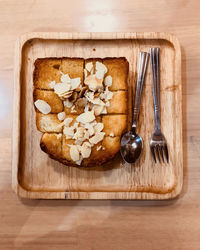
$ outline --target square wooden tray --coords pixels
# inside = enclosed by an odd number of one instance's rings
[[[17,43],[16,50],[13,130],[12,184],[14,190],[20,197],[42,199],[168,199],[176,197],[181,191],[183,179],[182,125],[182,98],[181,75],[181,57],[180,46],[176,38],[171,34],[151,32],[153,33],[32,33],[21,36]],[[131,97],[131,87],[135,92],[137,61],[139,51],[146,51],[155,46],[161,47],[161,126],[168,143],[170,164],[154,164],[150,153],[149,144],[154,127],[154,119],[152,89],[150,67],[148,66],[147,75],[144,87],[138,127],[138,132],[144,140],[144,149],[141,157],[136,165],[124,164],[119,154],[111,163],[98,168],[87,169],[67,167],[49,158],[40,148],[39,144],[41,133],[36,129],[35,118],[35,111],[33,105],[33,78],[34,62],[37,58],[50,57],[81,57],[85,58],[94,57],[126,57],[129,62],[129,93]],[[128,108],[131,116],[131,101]]]

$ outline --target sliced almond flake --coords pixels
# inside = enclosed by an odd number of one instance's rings
[[[102,146],[103,145],[101,145],[97,147],[97,151],[101,150]]]
[[[108,87],[112,86],[112,78],[109,74],[108,76],[106,76],[104,81],[106,86]]]
[[[87,104],[84,109],[84,112],[88,112],[89,110],[89,105]]]
[[[89,158],[91,154],[91,148],[87,147],[84,147],[82,146],[81,154],[83,158]]]
[[[106,97],[106,96],[105,92],[104,92],[100,94],[100,97],[103,101]]]
[[[101,132],[103,130],[104,126],[104,124],[99,122],[100,123],[97,123],[94,127],[95,133]]]
[[[89,123],[94,127],[97,123],[97,121],[95,120],[92,122]]]
[[[112,93],[111,91],[107,92],[106,102],[107,101],[111,99],[112,99],[113,95],[113,92]]]
[[[88,70],[84,69],[84,80],[86,78],[88,74],[87,75],[87,71]]]
[[[107,114],[107,110],[105,106],[101,114]]]
[[[63,132],[65,135],[67,139],[72,139],[74,135],[74,131],[73,127],[64,127]]]
[[[89,99],[93,100],[94,98],[94,92],[88,91],[85,92],[85,96],[88,100]]]
[[[79,87],[77,86],[79,86],[81,82],[81,78],[79,77],[77,78],[71,79],[71,89],[73,90],[77,88]]]
[[[84,142],[82,146],[81,145],[81,150],[80,151],[83,158],[89,158],[91,154],[91,148],[90,144],[89,144],[85,142]]]
[[[80,159],[77,161],[75,163],[80,166],[82,162],[83,158],[84,157],[80,156]]]
[[[93,68],[93,63],[91,62],[87,63],[86,63],[85,67],[90,73]]]
[[[49,114],[51,112],[51,108],[49,104],[43,100],[38,99],[38,100],[34,102],[34,103],[36,107],[41,113],[45,114]]]
[[[93,126],[91,124],[87,123],[85,124],[85,128],[87,128],[89,133],[89,137],[90,136],[94,135],[94,131],[95,133]]]
[[[66,91],[59,94],[59,96],[63,96],[72,94],[74,92],[71,90],[67,91]]]
[[[91,99],[91,103],[98,105],[105,106],[105,103],[99,98],[98,97],[94,98],[92,101]]]
[[[64,123],[64,124],[67,128],[73,120],[73,118],[65,118]]]
[[[62,101],[64,101],[68,99],[69,99],[69,96],[70,98],[72,94],[66,94],[68,95],[60,96],[59,96]]]
[[[95,76],[96,74],[96,78],[101,79],[105,78],[104,77],[104,71],[102,70],[98,70],[97,72],[96,70]]]
[[[93,108],[95,116],[100,116],[98,115],[102,114],[103,110],[104,110],[104,106],[100,105],[94,105]]]
[[[89,75],[85,80],[85,86],[86,84],[89,88],[91,90],[95,92],[96,91],[99,89],[103,89],[103,83],[102,79],[98,79],[95,75]]]
[[[65,101],[63,101],[64,106],[68,107],[66,108],[71,108],[73,105],[72,101],[71,103],[67,98]]]
[[[87,96],[88,97],[86,97],[88,102],[91,103],[93,102],[93,98],[92,100],[91,98]]]
[[[80,156],[78,148],[76,145],[71,145],[70,150],[70,156],[72,160],[76,162],[80,160]]]
[[[82,126],[87,129],[88,129],[89,125],[90,126],[92,125],[90,123],[86,123]]]
[[[65,112],[61,112],[57,114],[57,116],[60,121],[64,120],[66,116]]]
[[[54,88],[56,84],[56,83],[57,82],[53,81],[49,83],[51,89],[55,89]]]
[[[74,135],[73,139],[77,139],[83,137],[84,137],[84,131],[85,129],[81,127],[78,127],[75,134]]]
[[[84,133],[84,137],[86,140],[89,139],[90,136],[89,131],[85,130]]]
[[[77,129],[79,124],[78,122],[75,122],[73,126],[76,130]]]
[[[112,99],[113,95],[113,92],[109,91],[107,86],[106,89],[104,93],[105,93],[105,100],[107,101],[111,99]]]
[[[94,112],[93,111],[90,111],[83,113],[76,118],[77,121],[83,123],[84,124],[89,122],[93,122],[91,121],[95,120]]]
[[[100,70],[104,72],[105,75],[107,72],[107,67],[102,63],[97,61],[96,64],[96,71],[100,71]]]
[[[67,92],[66,92],[62,94],[58,95],[60,94],[56,94],[60,97],[60,99],[64,101],[64,100],[68,99],[73,95],[73,91],[69,91]],[[70,100],[69,100],[70,102],[72,101]]]
[[[92,137],[89,139],[89,142],[93,144],[97,144],[99,142],[103,140],[105,133],[106,132],[100,132],[98,133],[97,133]]]
[[[71,80],[68,74],[63,74],[62,72],[61,81],[63,83],[70,83],[71,81]]]
[[[110,137],[114,137],[114,133],[110,133],[109,135]]]
[[[108,100],[105,104],[106,107],[110,107],[110,102]]]
[[[59,95],[66,94],[67,91],[68,93],[69,89],[70,91],[71,85],[67,83],[62,83],[64,82],[60,83],[57,83],[54,87],[54,89],[55,93]]]
[[[105,90],[103,89],[98,89],[98,92],[101,93]]]

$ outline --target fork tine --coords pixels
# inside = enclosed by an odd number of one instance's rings
[[[155,147],[158,159],[161,164],[161,162],[159,152],[159,145],[158,145]]]
[[[169,163],[168,149],[166,144],[165,143],[164,148],[165,156],[167,160],[167,163]]]
[[[164,159],[163,150],[164,150],[163,146],[160,145],[160,153],[163,163],[165,163]]]
[[[153,146],[150,146],[151,152],[155,163],[156,163],[156,159],[154,150]]]

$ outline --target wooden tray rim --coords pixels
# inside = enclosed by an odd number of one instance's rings
[[[181,48],[178,39],[172,34],[164,32],[122,32],[118,33],[110,32],[102,33],[104,32],[84,32],[80,33],[76,32],[69,33],[63,32],[32,32],[21,35],[16,42],[15,52],[14,73],[14,91],[13,114],[12,144],[12,187],[16,194],[21,198],[40,199],[126,199],[149,200],[162,200],[175,198],[179,195],[182,189],[183,181],[183,150],[181,150],[180,161],[180,167],[178,179],[175,189],[168,193],[164,194],[141,192],[69,192],[56,192],[58,191],[46,192],[32,191],[26,190],[18,183],[18,172],[20,148],[20,85],[21,61],[22,59],[21,52],[25,43],[32,39],[46,39],[79,40],[89,39],[90,40],[101,40],[124,39],[153,39],[166,40],[172,44],[175,50],[175,74],[179,87],[180,114],[178,118],[181,122],[179,126],[181,135],[180,144],[183,149],[182,138],[182,96],[181,73]]]

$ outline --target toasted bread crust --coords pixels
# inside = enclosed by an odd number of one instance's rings
[[[102,122],[104,126],[105,137],[102,141],[92,147],[92,151],[90,157],[82,160],[81,167],[91,167],[103,164],[109,161],[119,152],[120,146],[120,136],[127,128],[127,113],[128,107],[127,96],[128,62],[125,58],[89,58],[85,60],[81,58],[44,58],[35,60],[34,81],[34,89],[33,96],[35,101],[39,99],[46,101],[51,107],[51,113],[45,115],[36,110],[36,121],[37,129],[43,133],[40,143],[40,148],[52,158],[68,166],[79,166],[70,158],[69,144],[74,144],[76,140],[67,139],[63,133],[62,121],[59,120],[57,115],[61,112],[65,112],[67,117],[73,118],[72,124],[76,121],[76,117],[85,110],[82,108],[76,108],[77,112],[75,114],[70,108],[64,107],[62,100],[54,93],[50,86],[50,81],[60,82],[61,71],[66,74],[67,72],[71,78],[81,77],[81,84],[83,84],[84,74],[84,68],[86,63],[91,62],[95,65],[96,61],[103,62],[106,66],[108,70],[107,75],[112,75],[113,83],[109,90],[113,92],[113,97],[110,101],[110,105],[107,109],[107,114],[95,117],[98,122]]]

